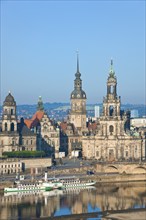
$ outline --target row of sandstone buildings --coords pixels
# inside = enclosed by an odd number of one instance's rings
[[[68,116],[68,120],[56,123],[51,120],[44,109],[41,97],[39,98],[36,112],[31,119],[25,119],[17,120],[16,103],[14,98],[10,92],[6,97],[3,103],[2,119],[0,123],[0,156],[2,156],[3,152],[10,151],[23,151],[27,150],[31,151],[38,150],[44,150],[50,157],[58,158],[61,152],[65,152],[65,155],[70,157],[75,156],[80,156],[89,159],[96,159],[100,161],[132,161],[136,160],[141,161],[146,159],[146,126],[134,130],[130,130],[130,112],[121,110],[121,101],[120,96],[117,95],[117,79],[113,68],[113,64],[112,60],[107,81],[107,93],[103,100],[103,110],[101,116],[94,121],[87,122],[86,115],[86,93],[83,91],[82,86],[81,74],[79,70],[79,61],[77,56],[77,70],[75,74],[74,87],[70,97],[71,109]]]

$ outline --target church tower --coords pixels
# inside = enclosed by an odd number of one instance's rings
[[[79,70],[79,58],[77,53],[77,72],[75,73],[74,88],[73,93],[72,91],[70,99],[71,101],[71,105],[70,118],[70,122],[73,123],[76,128],[80,130],[85,130],[86,128],[86,94],[82,89],[82,85],[81,74]]]
[[[103,116],[108,117],[120,117],[120,105],[121,105],[120,101],[120,97],[117,96],[117,81],[114,70],[113,69],[113,62],[111,59],[111,63],[109,75],[107,81],[107,94],[105,99],[104,97],[103,104]]]
[[[4,104],[3,102],[3,107],[2,124],[2,131],[9,132],[17,132],[17,124],[16,107],[16,103],[14,99],[14,98],[10,92],[9,93],[5,99]]]
[[[123,115],[124,112],[121,111],[121,101],[119,96],[117,96],[117,79],[115,75],[115,73],[113,69],[113,62],[111,59],[111,64],[109,74],[107,81],[107,93],[103,100],[103,111],[102,115],[100,119],[101,129],[100,131],[102,136],[109,137],[123,135],[124,135],[125,131],[123,130],[125,129],[124,125],[127,119],[125,114],[125,118]]]

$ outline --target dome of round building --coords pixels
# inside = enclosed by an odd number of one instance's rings
[[[6,97],[4,102],[4,106],[12,106],[16,105],[16,103],[13,96],[12,96],[10,92],[9,93]]]
[[[86,99],[86,93],[82,90],[74,90],[71,94],[71,99]]]

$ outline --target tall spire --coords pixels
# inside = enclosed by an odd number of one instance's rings
[[[77,52],[77,74],[79,71],[79,53],[77,49],[76,54]]]
[[[113,59],[111,57],[111,67],[113,70]]]
[[[81,74],[79,70],[79,54],[78,50],[76,51],[77,55],[77,70],[76,75],[75,73],[76,78],[80,78]]]
[[[113,77],[115,73],[113,69],[113,59],[111,58],[110,73],[109,71],[110,78],[111,77]]]

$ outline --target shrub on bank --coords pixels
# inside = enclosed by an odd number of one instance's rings
[[[44,151],[13,151],[11,152],[3,152],[3,156],[5,156],[9,158],[15,158],[13,157],[22,158],[34,158],[38,157],[36,158],[41,157],[45,157],[46,155]]]

